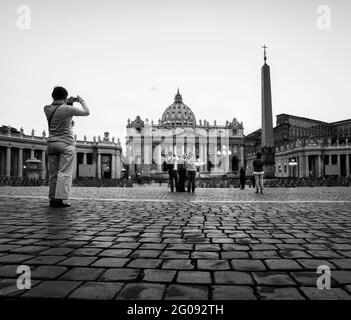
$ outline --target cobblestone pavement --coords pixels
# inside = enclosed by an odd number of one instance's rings
[[[256,196],[251,188],[242,192],[237,189],[198,189],[194,195],[171,193],[164,187],[106,188],[74,188],[71,202],[73,208],[53,209],[48,207],[47,188],[29,188],[0,187],[0,296],[18,299],[36,298],[101,299],[201,299],[205,300],[230,299],[351,299],[351,188],[319,188],[267,189],[265,194]],[[19,265],[27,265],[31,268],[32,288],[28,290],[18,290],[16,284],[17,277],[16,270]],[[315,271],[319,265],[328,265],[331,270],[331,290],[317,290],[316,282],[319,275]]]

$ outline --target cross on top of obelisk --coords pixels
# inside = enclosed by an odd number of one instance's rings
[[[266,49],[268,48],[265,44],[262,48],[264,49],[264,59],[265,63],[267,59],[266,53]]]

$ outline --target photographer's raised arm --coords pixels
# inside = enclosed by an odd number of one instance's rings
[[[80,109],[76,107],[72,107],[73,109],[73,115],[76,116],[88,116],[90,113],[89,109],[84,100],[79,96],[76,97],[80,100],[77,101],[81,104],[82,108],[83,109]]]

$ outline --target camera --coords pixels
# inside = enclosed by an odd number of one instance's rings
[[[79,99],[76,97],[69,97],[67,100],[66,104],[71,106],[74,104],[72,103],[79,102]]]

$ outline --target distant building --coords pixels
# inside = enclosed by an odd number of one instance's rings
[[[29,136],[25,134],[22,127],[20,131],[9,126],[2,126],[0,129],[0,176],[23,177],[26,175],[26,160],[31,159],[37,159],[41,161],[41,178],[45,179],[48,177],[47,168],[46,146],[47,140],[45,130],[40,137],[35,134],[34,128]],[[87,141],[86,137],[82,140],[76,140],[76,158],[74,164],[74,178],[82,177],[113,178],[120,178],[122,167],[121,157],[122,151],[119,141],[115,142],[115,139],[110,140],[108,131],[104,133],[104,138],[94,137],[94,141]]]
[[[334,122],[329,123],[317,120],[285,114],[277,115],[276,127],[274,127],[275,161],[275,177],[323,177],[330,176],[349,177],[351,165],[351,119]],[[251,160],[254,158],[256,152],[260,149],[260,142],[261,130],[259,129],[245,137],[245,156],[247,160],[247,170],[250,175],[252,172]]]
[[[138,170],[151,174],[153,173],[162,172],[162,166],[169,151],[179,157],[190,152],[192,152],[201,164],[200,171],[209,174],[223,174],[232,173],[237,174],[241,166],[244,166],[244,144],[243,123],[234,118],[232,121],[227,121],[222,125],[217,124],[216,121],[212,124],[205,120],[201,120],[197,121],[193,112],[183,101],[182,97],[178,90],[173,103],[165,109],[161,118],[157,123],[151,122],[146,118],[144,122],[138,115],[133,122],[128,119],[126,142],[126,160],[129,165],[129,171],[132,176]]]

